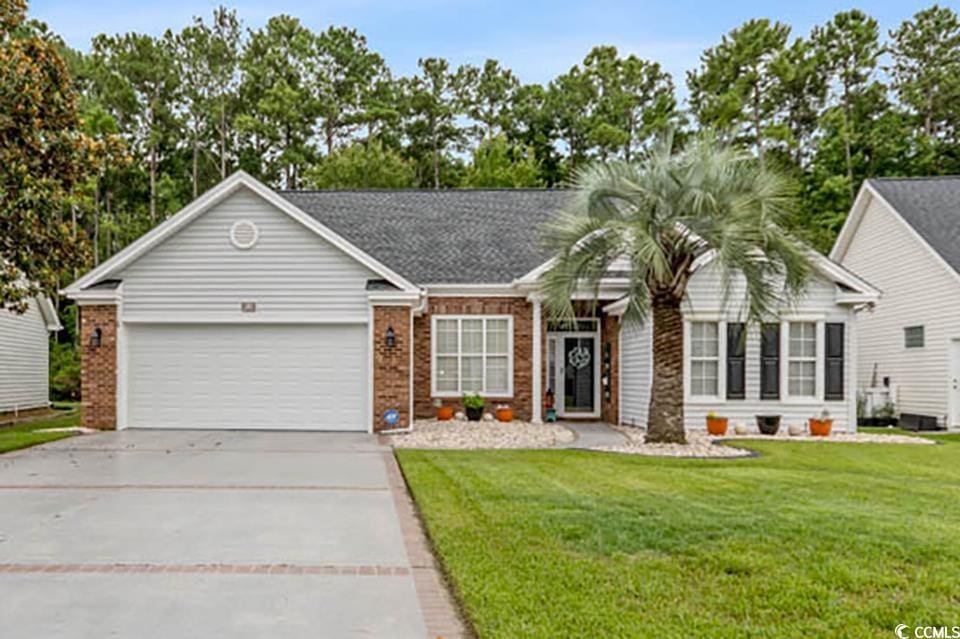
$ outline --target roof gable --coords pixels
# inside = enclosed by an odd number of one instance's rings
[[[83,295],[83,291],[90,288],[102,280],[109,279],[191,223],[195,219],[210,210],[239,189],[246,188],[262,198],[282,212],[300,223],[372,271],[403,290],[416,290],[416,286],[406,279],[313,218],[243,171],[238,171],[184,208],[66,288],[64,293],[75,298]]]
[[[922,239],[936,253],[956,272],[960,274],[960,176],[928,178],[891,178],[870,180],[869,184],[875,191]]]

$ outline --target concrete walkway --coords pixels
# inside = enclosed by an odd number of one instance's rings
[[[73,438],[0,456],[0,612],[4,639],[47,637],[230,638],[400,637],[459,636],[464,633],[421,531],[392,453],[369,435],[278,432],[126,431]]]
[[[587,449],[600,446],[615,446],[624,444],[628,441],[625,436],[605,423],[599,422],[579,422],[561,421],[560,423],[575,433],[576,437],[574,441],[559,447],[570,449]]]

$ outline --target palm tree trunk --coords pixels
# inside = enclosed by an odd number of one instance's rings
[[[653,334],[653,374],[646,441],[652,443],[685,443],[683,406],[684,402],[683,377],[683,322],[679,299],[668,292],[653,295],[652,304]]]

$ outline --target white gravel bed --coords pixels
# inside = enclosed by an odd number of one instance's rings
[[[872,443],[922,445],[935,445],[934,441],[921,437],[857,433],[834,433],[827,437],[813,437],[806,433],[794,436],[783,430],[776,435],[764,435],[757,433],[738,435],[731,433],[721,437],[711,436],[701,431],[686,432],[687,444],[648,444],[644,442],[645,430],[631,427],[613,427],[627,436],[629,442],[623,445],[598,447],[594,450],[629,454],[672,457],[707,457],[726,458],[751,456],[753,452],[730,444],[739,440],[768,440],[779,441]],[[726,445],[716,443],[723,441]]]
[[[826,437],[815,437],[806,433],[801,435],[792,436],[782,430],[775,435],[763,435],[758,433],[741,435],[730,433],[722,437],[713,438],[728,440],[749,439],[758,440],[824,442],[869,443],[921,445],[936,445],[935,441],[924,437],[892,434],[888,435],[867,433],[846,433],[842,432],[834,433]]]
[[[644,442],[645,431],[638,428],[616,428],[625,434],[629,441],[625,444],[614,446],[603,446],[592,449],[601,451],[637,455],[672,457],[723,458],[744,457],[754,455],[751,451],[745,449],[715,444],[717,438],[709,437],[705,433],[687,432],[687,444],[649,444]]]
[[[575,437],[570,430],[558,424],[535,425],[521,421],[506,422],[488,421],[473,422],[452,420],[443,421],[431,420],[415,420],[412,432],[392,434],[384,436],[390,445],[399,448],[478,449],[499,449],[544,448],[572,442]]]

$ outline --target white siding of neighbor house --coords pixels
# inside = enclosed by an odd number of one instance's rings
[[[47,328],[37,303],[32,300],[25,314],[19,315],[6,310],[0,310],[0,412],[29,409],[48,405],[48,383],[49,369]]]
[[[123,321],[199,322],[366,321],[367,306],[366,280],[378,277],[368,269],[251,191],[241,188],[116,275],[123,283]],[[252,221],[259,228],[259,240],[253,248],[242,250],[234,247],[229,238],[231,226],[242,219]],[[241,302],[256,302],[255,313],[241,313]]]
[[[949,349],[951,339],[960,338],[960,282],[932,252],[883,201],[871,197],[849,245],[839,261],[883,292],[873,311],[860,313],[859,370],[858,389],[869,387],[875,366],[878,384],[887,376],[897,388],[897,411],[934,416],[943,424],[948,412],[948,388],[950,372]],[[924,325],[925,345],[921,348],[904,348],[904,327]]]
[[[705,416],[712,411],[729,418],[731,425],[742,423],[755,430],[755,416],[761,414],[781,414],[781,425],[803,424],[826,408],[834,421],[834,431],[855,430],[855,379],[856,317],[848,308],[835,303],[835,284],[815,276],[808,285],[804,297],[782,312],[785,319],[806,317],[819,322],[841,322],[845,324],[844,347],[844,400],[833,401],[788,399],[760,400],[760,332],[758,327],[750,326],[746,346],[746,400],[686,398],[684,409],[686,430],[705,430]],[[652,377],[652,335],[650,322],[639,326],[625,323],[621,332],[622,366],[621,389],[622,423],[630,425],[644,426],[646,422]],[[724,309],[721,279],[717,268],[707,265],[696,272],[690,282],[684,308],[685,322],[699,318],[711,321],[744,322],[739,310],[742,287],[735,283]],[[781,379],[786,373],[786,355],[781,353]],[[823,348],[822,328],[818,336],[819,348]],[[727,363],[721,358],[719,366],[724,369]],[[689,354],[689,346],[685,343],[685,356]]]

